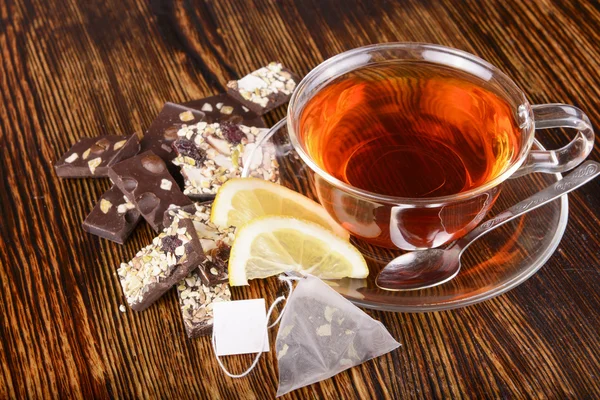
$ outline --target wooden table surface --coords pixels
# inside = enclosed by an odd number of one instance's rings
[[[165,101],[183,102],[222,92],[227,81],[277,58],[303,75],[323,60],[345,50],[376,42],[413,41],[437,43],[467,50],[500,67],[522,87],[533,103],[564,102],[584,108],[596,128],[600,130],[600,3],[571,0],[499,1],[270,0],[139,1],[129,0],[77,1],[0,0],[0,323],[0,398],[274,398],[278,380],[275,353],[268,353],[249,377],[237,380],[226,377],[216,365],[208,339],[189,340],[185,336],[175,294],[171,292],[146,312],[118,312],[123,300],[115,270],[121,261],[129,259],[154,236],[146,224],[138,230],[124,247],[83,233],[80,223],[109,184],[107,180],[59,180],[53,172],[52,163],[79,137],[113,133],[144,132]],[[458,310],[423,314],[372,312],[403,345],[391,353],[286,396],[292,398],[600,398],[600,231],[600,180],[570,195],[570,222],[558,250],[537,274],[513,291],[486,302]],[[572,132],[544,131],[539,140],[553,149],[566,143]],[[273,301],[275,288],[254,285],[235,294],[238,298],[264,296]],[[227,360],[231,368],[239,370],[251,361],[248,355]],[[267,117],[270,125],[285,114],[282,108]],[[598,143],[590,158],[600,160]]]

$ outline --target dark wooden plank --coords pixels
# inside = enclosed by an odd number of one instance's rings
[[[114,269],[153,237],[150,228],[143,226],[124,247],[85,234],[79,226],[109,182],[96,180],[58,180],[51,165],[79,136],[144,131],[165,101],[185,101],[221,92],[225,83],[275,58],[303,74],[325,59],[344,50],[371,43],[395,41],[434,42],[467,50],[497,65],[515,80],[533,102],[566,102],[584,108],[595,126],[600,128],[600,46],[600,4],[596,1],[544,1],[304,0],[161,1],[107,0],[102,2],[7,0],[0,2],[0,214],[0,398],[132,398],[273,398],[278,382],[275,353],[266,355],[255,372],[241,380],[230,380],[218,369],[207,339],[186,340],[173,292],[144,313],[118,312],[123,300]],[[392,353],[344,372],[332,379],[291,393],[285,398],[486,398],[600,398],[599,374],[600,320],[599,231],[600,183],[595,182],[570,195],[570,222],[560,247],[542,270],[520,287],[496,299],[460,310],[422,314],[368,312],[384,323],[403,346]],[[233,291],[236,298],[266,297],[271,302],[281,288],[272,280]],[[566,144],[572,131],[539,131],[539,138],[548,148]],[[247,355],[226,360],[231,369],[240,370],[251,360]],[[271,124],[286,114],[282,108],[266,118]],[[600,160],[599,144],[590,158]]]

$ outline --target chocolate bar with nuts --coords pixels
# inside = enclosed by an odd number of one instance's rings
[[[250,164],[251,176],[257,177],[275,182],[279,182],[279,170],[276,158],[276,149],[273,143],[266,143],[261,146],[257,145],[269,130],[238,125],[227,122],[209,124],[203,120],[197,124],[184,127],[178,131],[178,139],[173,142],[173,147],[177,154],[172,163],[180,167],[184,180],[184,194],[194,198],[201,199],[214,195],[222,185],[229,179],[239,177],[245,165]]]
[[[204,260],[203,251],[192,222],[188,219],[180,219],[176,217],[170,226],[158,235],[151,244],[140,250],[132,260],[127,263],[122,263],[117,272],[120,280],[125,297],[132,310],[141,311],[147,308],[173,286],[177,284],[187,276],[198,265]]]
[[[183,194],[168,171],[165,162],[153,152],[149,151],[119,163],[109,168],[109,176],[118,187],[136,207],[155,231],[159,232],[163,227],[163,214],[171,205],[182,206],[192,204],[191,200]]]
[[[190,219],[193,223],[207,259],[201,263],[196,272],[205,286],[211,286],[228,282],[228,266],[230,247],[234,238],[234,228],[218,228],[210,222],[210,203],[197,203],[193,205],[182,207],[172,207],[165,212],[164,221],[164,225],[168,226],[174,218],[185,218]]]
[[[82,226],[85,231],[103,238],[122,244],[129,236],[141,219],[141,216],[135,205],[128,200],[117,186],[113,185],[109,190],[105,192],[85,220]]]
[[[76,143],[55,163],[54,167],[57,175],[63,178],[79,178],[90,177],[95,178],[108,176],[108,167],[117,163],[122,160],[136,155],[140,149],[139,139],[135,133],[129,136],[106,135],[93,138],[83,137]]]
[[[249,74],[238,80],[231,81],[227,83],[227,93],[256,114],[261,115],[289,101],[293,91],[300,80],[298,76],[277,62],[272,62],[265,66]]]
[[[157,155],[168,163],[167,165],[172,174],[176,175],[179,172],[168,162],[177,156],[171,146],[172,142],[177,138],[177,131],[182,127],[200,122],[205,118],[205,113],[192,108],[173,103],[167,102],[153,122],[145,134],[141,142],[141,152],[152,151]]]
[[[235,124],[239,124],[261,128],[266,127],[262,118],[241,104],[226,93],[222,93],[217,95],[184,103],[185,106],[202,111],[205,115],[204,121],[210,123],[219,122],[229,122]]]
[[[177,290],[185,328],[189,338],[195,338],[212,334],[213,318],[213,303],[220,301],[231,301],[231,295],[230,289],[227,283],[216,284],[215,286],[205,286],[197,270],[193,271],[177,285]]]

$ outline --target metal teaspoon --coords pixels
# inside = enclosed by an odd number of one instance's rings
[[[504,211],[495,217],[483,223],[466,235],[459,239],[446,249],[430,249],[406,253],[394,259],[381,270],[376,279],[377,286],[382,289],[394,291],[414,290],[428,288],[442,284],[454,278],[459,272],[461,267],[460,258],[464,251],[476,240],[499,226],[578,188],[600,175],[600,163],[588,160],[576,169],[566,177]]]

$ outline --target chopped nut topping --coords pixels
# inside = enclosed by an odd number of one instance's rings
[[[160,188],[164,190],[171,190],[172,186],[172,182],[171,181],[166,179],[162,179],[161,181]]]
[[[126,203],[120,204],[117,208],[117,213],[120,214],[125,214],[128,210],[136,208],[134,207],[136,206],[132,203],[128,201],[124,202]]]
[[[127,141],[125,140],[121,140],[123,141],[119,141],[114,144],[113,148],[115,151],[121,148],[125,145]]]
[[[211,249],[217,248],[217,242],[222,242],[229,246],[232,244],[233,238],[228,237],[234,233],[234,228],[228,228],[224,229],[218,228],[210,222],[211,206],[195,203],[195,213],[191,214],[183,210],[179,207],[172,207],[167,210],[167,212],[171,218],[184,218],[191,219],[193,223],[202,244],[203,248],[209,259],[211,259],[210,252]],[[212,245],[207,244],[210,241]]]
[[[180,138],[173,145],[179,154],[172,162],[180,167],[185,179],[184,195],[214,194],[223,183],[232,178],[240,176],[244,167],[252,157],[251,175],[275,182],[279,182],[279,171],[274,143],[266,143],[257,150],[255,142],[259,141],[269,130],[226,123],[212,123],[201,122],[183,127],[177,132]],[[196,152],[201,157],[195,157]]]
[[[226,85],[233,90],[237,90],[243,98],[258,104],[263,108],[267,107],[271,96],[280,92],[286,95],[291,95],[296,86],[296,82],[293,79],[292,75],[283,69],[282,64],[273,62],[272,63],[249,74],[237,81],[231,81]]]
[[[222,108],[223,104],[224,103],[220,102],[216,104],[216,108],[220,110]]]
[[[246,76],[239,80],[238,80],[237,84],[239,91],[251,92],[251,93],[256,91],[259,89],[268,87],[268,82],[266,82],[258,76],[253,73]]]
[[[127,312],[126,311],[126,307],[122,304],[120,304],[119,307],[119,311],[123,313]]]
[[[122,263],[117,271],[123,290],[125,297],[130,305],[141,302],[146,294],[150,285],[160,282],[170,276],[178,263],[178,259],[183,260],[185,255],[178,257],[171,251],[176,251],[177,248],[184,245],[191,240],[191,236],[187,235],[178,235],[178,229],[180,229],[180,219],[176,216],[171,225],[158,235],[151,244],[140,250],[132,260],[127,263]]]
[[[177,285],[177,289],[179,297],[179,301],[185,326],[188,334],[197,336],[210,334],[213,321],[213,303],[220,301],[231,301],[231,292],[227,283],[218,284],[212,287],[205,286],[202,281],[196,270],[192,272],[183,280]]]
[[[87,149],[82,155],[82,159],[85,160],[88,158],[91,151],[91,149]]]
[[[206,103],[201,107],[201,111],[210,112],[214,111],[213,110],[213,108],[211,104],[210,103]]]
[[[221,113],[224,114],[229,115],[233,113],[234,109],[232,106],[223,106],[220,110]]]
[[[88,165],[91,173],[94,174],[97,167],[102,163],[102,159],[99,157],[94,159],[93,159],[88,162]]]
[[[67,163],[71,163],[78,159],[79,157],[77,153],[74,153],[65,159],[66,164]]]
[[[195,118],[192,112],[190,111],[185,111],[179,114],[179,119],[184,122],[192,121]]]
[[[106,215],[112,206],[112,203],[109,201],[105,199],[101,199],[100,203],[100,207],[101,211]]]

